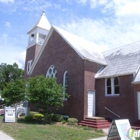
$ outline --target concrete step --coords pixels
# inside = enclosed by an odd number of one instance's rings
[[[107,120],[99,120],[86,118],[84,120],[92,122],[96,121],[101,123],[106,122],[110,122],[110,121],[106,119]]]
[[[86,118],[82,121],[79,123],[79,125],[92,127],[95,128],[99,129],[108,128],[110,127],[111,122],[102,117],[89,117],[91,118]]]
[[[96,125],[109,124],[111,123],[107,121],[98,122],[100,121],[90,121],[84,120],[80,122],[83,123],[92,124]]]
[[[102,125],[98,126],[100,125],[87,124],[83,124],[79,123],[79,125],[86,126],[99,129],[108,128],[110,127],[110,123],[109,125]]]

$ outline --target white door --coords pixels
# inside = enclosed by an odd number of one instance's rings
[[[138,111],[138,118],[140,121],[140,92],[138,92],[137,95],[137,99]]]
[[[95,92],[91,91],[88,91],[88,117],[96,116],[95,115]]]

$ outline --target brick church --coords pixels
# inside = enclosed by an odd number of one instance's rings
[[[95,50],[98,46],[79,37],[61,29],[55,26],[51,26],[49,22],[46,17],[44,10],[42,14],[36,25],[28,32],[29,37],[27,50],[26,50],[25,73],[25,80],[29,77],[33,77],[37,75],[42,75],[42,74],[46,77],[56,77],[58,82],[62,84],[67,90],[70,95],[70,98],[64,100],[64,107],[58,112],[61,114],[76,118],[80,121],[87,117],[92,117],[97,116],[104,117],[112,119],[118,119],[127,118],[132,122],[136,121],[140,119],[140,42],[136,42],[131,44],[113,49],[102,53]]]

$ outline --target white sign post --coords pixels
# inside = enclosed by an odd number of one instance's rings
[[[4,110],[4,116],[5,122],[15,122],[15,107],[5,107]]]
[[[123,119],[121,120],[117,120],[113,121],[109,130],[109,131],[108,135],[107,140],[135,140],[134,136],[132,139],[130,136],[130,131],[131,127],[128,119]]]

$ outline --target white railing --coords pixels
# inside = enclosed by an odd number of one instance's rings
[[[104,108],[107,110],[119,118],[120,118],[120,116],[106,107]]]

